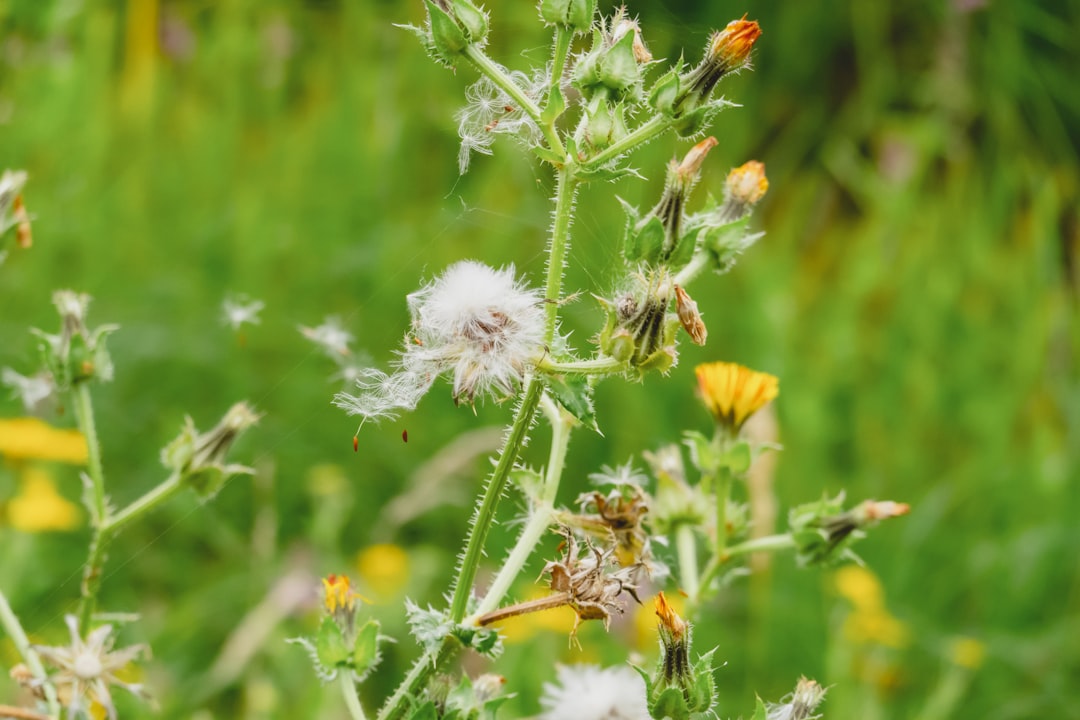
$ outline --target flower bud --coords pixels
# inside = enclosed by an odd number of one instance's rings
[[[598,95],[615,100],[621,100],[628,97],[636,98],[640,95],[641,77],[641,64],[649,61],[642,59],[651,57],[641,40],[637,22],[627,19],[623,10],[618,10],[616,14],[594,32],[592,48],[575,66],[572,75],[574,85],[579,88],[585,97],[590,100]]]
[[[647,679],[647,698],[650,716],[656,718],[664,717],[683,718],[713,716],[710,711],[715,701],[715,687],[712,677],[712,651],[704,654],[695,665],[691,665],[689,654],[691,645],[690,628],[686,622],[671,606],[662,592],[655,599],[656,613],[659,619],[658,628],[662,654],[655,673],[651,680]]]
[[[234,474],[253,474],[253,469],[240,465],[226,464],[227,454],[236,440],[245,430],[258,422],[259,416],[246,403],[240,402],[229,409],[217,426],[205,433],[199,433],[190,417],[185,418],[185,424],[179,436],[162,450],[162,462],[165,467],[180,475],[182,482],[191,485],[202,497],[214,497]]]
[[[584,120],[579,127],[576,139],[580,147],[584,147],[593,150],[601,150],[628,135],[624,117],[624,110],[622,104],[614,105],[598,93],[586,107]]]
[[[541,17],[547,24],[560,25],[577,33],[585,33],[589,31],[596,11],[596,0],[541,0],[539,8]]]
[[[113,366],[105,345],[106,336],[118,329],[115,325],[101,326],[92,330],[87,327],[86,322],[90,296],[68,290],[54,292],[53,301],[61,320],[61,328],[58,334],[48,334],[36,329],[32,331],[38,337],[46,368],[51,374],[58,389],[67,389],[76,384],[93,379],[108,381],[112,379]]]
[[[5,171],[0,177],[0,238],[12,227],[16,227],[16,244],[21,248],[28,248],[32,243],[32,235],[29,215],[26,210],[22,195],[22,190],[28,176],[25,171]]]
[[[457,56],[461,54],[469,44],[484,44],[488,31],[488,15],[469,0],[424,0],[428,10],[428,26],[426,32],[419,31],[431,51],[443,62],[452,66]]]
[[[681,286],[675,285],[677,315],[682,326],[690,336],[693,342],[700,346],[705,345],[707,337],[707,329],[702,319],[696,303]]]
[[[645,275],[635,274],[630,277],[631,287],[612,301],[602,301],[609,318],[600,336],[601,350],[609,356],[618,359],[629,356],[626,361],[641,371],[658,370],[664,374],[674,366],[677,356],[674,344],[679,321],[677,316],[667,312],[673,293],[673,284],[663,268]]]
[[[800,565],[819,564],[832,564],[858,559],[849,547],[866,534],[862,531],[882,520],[905,515],[911,510],[909,504],[890,501],[878,501],[868,500],[848,511],[843,510],[844,495],[842,493],[834,498],[827,498],[793,508],[789,516],[789,523],[796,546]]]
[[[680,114],[689,113],[706,104],[713,89],[719,80],[728,74],[746,65],[752,47],[761,34],[761,29],[756,21],[747,21],[745,18],[730,22],[724,29],[713,34],[706,49],[705,54],[700,64],[680,78],[682,90],[676,104],[676,111]]]

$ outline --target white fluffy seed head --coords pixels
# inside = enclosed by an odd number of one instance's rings
[[[541,702],[544,712],[541,716],[541,720],[565,720],[569,718],[576,720],[648,720],[650,716],[647,707],[644,681],[638,674],[627,666],[603,668],[590,665],[561,666],[557,668],[557,683],[545,683]]]
[[[376,370],[365,370],[357,384],[363,392],[357,396],[339,394],[334,402],[351,413],[369,419],[394,416],[399,409],[413,409],[440,373],[450,372],[453,377],[453,399],[472,403],[477,395],[491,395],[500,399],[510,395],[528,370],[543,354],[544,316],[540,295],[516,280],[512,266],[497,270],[473,260],[455,263],[434,281],[407,297],[413,326],[398,361],[400,369],[391,376]]]

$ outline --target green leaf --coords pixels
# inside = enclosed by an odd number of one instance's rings
[[[555,400],[567,411],[587,427],[599,433],[593,399],[593,388],[586,376],[569,374],[560,376],[556,375],[545,375],[545,381]]]
[[[660,693],[650,707],[650,716],[656,720],[689,720],[690,712],[683,694],[682,690],[676,687],[668,687]]]
[[[721,457],[716,443],[710,438],[697,431],[686,431],[684,435],[684,444],[688,447],[691,462],[703,475],[714,475],[721,465]]]
[[[349,665],[350,652],[347,647],[341,630],[331,617],[327,616],[323,620],[317,632],[315,640],[316,653],[320,663],[325,667],[330,668]]]
[[[755,711],[751,719],[752,720],[768,720],[767,716],[768,714],[766,706],[760,697],[756,695],[756,704]]]
[[[663,224],[659,217],[651,214],[628,231],[624,243],[624,256],[630,263],[642,260],[654,266],[661,258],[665,237],[665,232]]]
[[[352,653],[353,667],[358,674],[363,674],[372,668],[379,660],[378,642],[380,626],[376,620],[369,620],[357,633]]]
[[[409,720],[439,720],[435,705],[430,701],[427,702],[415,709],[409,717]]]
[[[734,475],[741,475],[749,470],[752,460],[752,454],[750,444],[744,440],[739,440],[727,449],[720,461],[721,465],[727,467]]]
[[[542,146],[538,146],[533,149],[534,154],[541,160],[550,164],[560,169],[565,163],[566,158],[550,149]]]

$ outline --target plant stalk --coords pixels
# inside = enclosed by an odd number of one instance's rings
[[[676,544],[682,590],[691,598],[696,598],[699,591],[699,580],[696,541],[693,528],[688,522],[679,525],[676,531]]]
[[[648,141],[667,130],[670,126],[670,120],[660,115],[656,115],[621,139],[612,144],[592,157],[581,163],[581,171],[588,171],[594,170],[615,159],[621,155]]]
[[[408,709],[409,697],[419,691],[439,666],[449,660],[460,648],[460,643],[456,638],[447,637],[438,649],[425,651],[415,662],[407,675],[395,692],[386,702],[377,716],[377,720],[399,720]]]
[[[353,720],[367,720],[357,693],[355,683],[352,676],[352,673],[343,669],[339,674],[339,683],[346,706]]]
[[[0,624],[4,629],[34,678],[41,682],[45,695],[50,717],[59,719],[61,711],[55,688],[50,681],[38,654],[34,651],[22,626],[7,600],[6,596],[0,590]]]

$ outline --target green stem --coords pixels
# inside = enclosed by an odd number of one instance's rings
[[[24,660],[27,667],[35,679],[40,681],[45,694],[50,716],[59,719],[61,710],[54,687],[50,681],[38,654],[34,651],[24,630],[2,591],[0,591],[0,624],[11,639],[14,646]]]
[[[564,267],[569,241],[569,232],[572,219],[572,213],[578,182],[575,176],[576,168],[573,164],[567,164],[558,173],[552,229],[548,250],[547,280],[545,291],[546,308],[545,340],[550,346],[556,327]]]
[[[395,692],[386,702],[377,716],[377,720],[399,720],[409,708],[409,698],[420,690],[438,667],[450,659],[460,647],[460,642],[452,637],[447,637],[438,649],[425,651],[415,662],[407,675]]]
[[[367,720],[356,691],[356,687],[352,675],[352,673],[343,669],[339,673],[339,683],[346,706],[353,720]]]
[[[88,464],[87,469],[92,485],[91,489],[93,505],[91,509],[94,514],[95,527],[103,524],[106,513],[105,486],[102,464],[100,444],[97,437],[92,401],[88,382],[81,382],[76,385],[73,395],[75,416],[80,432],[84,435],[88,449]]]
[[[607,375],[621,373],[627,369],[627,363],[606,357],[583,361],[559,362],[546,357],[537,364],[537,370],[552,374],[563,374],[567,373],[587,375]]]
[[[116,534],[131,522],[155,509],[184,488],[179,474],[174,473],[160,484],[118,512],[109,515],[95,530],[84,570],[82,590],[82,600],[79,608],[80,628],[85,634],[93,614],[97,592],[100,588],[106,551],[109,543]]]
[[[581,171],[587,171],[594,170],[662,133],[670,127],[670,120],[660,115],[656,115],[620,140],[617,141],[581,164]]]
[[[733,559],[740,556],[755,552],[774,552],[782,550],[793,549],[796,545],[793,537],[789,534],[785,534],[766,536],[745,541],[726,549],[723,555],[713,555],[700,577],[700,588],[707,588],[723,566]],[[691,595],[691,599],[695,604],[698,599]]]
[[[699,580],[696,542],[693,528],[688,522],[679,525],[676,531],[676,543],[679,566],[681,589],[691,598],[696,598],[699,591]]]
[[[692,260],[677,273],[673,281],[674,284],[686,287],[713,262],[708,252],[701,251],[692,257]]]
[[[456,582],[451,604],[451,620],[456,623],[461,622],[465,616],[474,581],[483,552],[483,546],[495,516],[495,512],[510,473],[516,462],[543,392],[542,382],[534,377],[530,382],[516,414],[507,439],[500,453],[499,459],[486,487],[472,524]]]
[[[92,402],[88,382],[80,382],[74,387],[73,402],[77,424],[86,441],[88,449],[87,475],[90,479],[90,509],[94,528],[88,560],[84,567],[81,585],[81,596],[78,611],[80,633],[86,634],[95,604],[95,598],[100,586],[101,566],[107,542],[105,527],[107,512],[104,475],[102,466],[100,445],[97,435]]]
[[[724,558],[727,539],[727,503],[730,492],[732,477],[730,469],[721,465],[715,477],[716,503],[716,528],[715,557]]]
[[[552,522],[554,505],[564,466],[573,419],[554,407],[552,423],[552,439],[549,460],[537,504],[511,552],[495,577],[471,619],[474,623],[478,617],[492,612],[496,609],[523,568]],[[545,410],[554,403],[546,401]]]
[[[465,56],[476,68],[479,72],[487,77],[517,103],[542,131],[550,149],[561,156],[565,155],[566,151],[553,126],[545,123],[541,115],[541,110],[507,74],[504,69],[491,59],[476,44],[469,44],[463,52]]]

